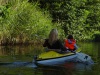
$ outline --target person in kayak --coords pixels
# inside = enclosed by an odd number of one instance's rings
[[[72,51],[70,52],[75,52],[78,48],[78,46],[76,44],[76,39],[75,41],[72,35],[68,35],[68,37],[69,38],[65,39],[64,43],[65,42],[64,44],[67,50]]]
[[[57,29],[53,29],[50,31],[49,38],[47,39],[45,39],[45,41],[43,45],[43,47],[48,47],[46,48],[51,49],[58,50],[65,51],[66,49],[62,43],[58,38],[58,33]]]

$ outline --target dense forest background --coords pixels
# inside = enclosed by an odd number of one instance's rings
[[[36,43],[37,41],[40,42],[46,38],[47,38],[49,33],[52,28],[57,28],[59,33],[59,37],[60,39],[67,38],[65,37],[69,34],[73,34],[76,40],[77,39],[79,41],[100,41],[100,0],[0,0],[0,45],[8,45],[23,44]]]

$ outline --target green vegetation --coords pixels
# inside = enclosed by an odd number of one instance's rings
[[[25,0],[12,0],[10,1],[8,0],[8,4],[7,5],[3,5],[0,7],[1,11],[0,20],[0,38],[1,44],[7,44],[11,43],[12,44],[19,43],[17,44],[22,43],[29,43],[27,42],[31,43],[33,39],[34,43],[35,42],[34,39],[35,41],[38,37],[39,39],[43,38],[49,34],[47,33],[51,30],[53,23],[52,25],[52,21],[51,23],[52,19],[47,11],[42,11],[38,6],[37,8],[37,3],[32,3],[34,4],[29,3]]]
[[[47,11],[48,9],[52,15],[53,19],[53,22],[57,22],[61,24],[62,25],[60,25],[62,29],[63,29],[65,33],[64,33],[65,35],[72,34],[74,35],[76,39],[81,40],[93,40],[92,35],[96,33],[94,32],[98,32],[96,31],[100,32],[100,0],[69,0],[71,1],[67,0],[47,0],[49,1],[44,0],[40,0],[40,7],[44,9],[44,7]],[[35,1],[37,0],[32,0]]]
[[[87,41],[88,40],[92,41],[92,40],[96,41],[100,40],[100,0],[62,0],[24,0],[0,0],[0,43],[1,45],[18,44],[22,44],[35,43],[37,40],[40,41],[48,36],[49,31],[53,28],[58,28],[60,38],[64,38],[69,34],[73,34],[76,39],[79,40],[83,40]]]

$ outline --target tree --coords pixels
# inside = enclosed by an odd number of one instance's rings
[[[33,1],[37,1],[41,4],[39,6],[43,9],[48,10],[50,10],[48,11],[52,14],[53,20],[53,22],[57,22],[60,23],[60,27],[64,30],[65,34],[66,35],[70,34],[74,34],[75,37],[79,39],[90,39],[93,34],[93,33],[90,32],[93,31],[94,31],[100,28],[100,0],[69,0],[71,1],[67,0],[47,0],[49,1],[45,0],[35,0]]]

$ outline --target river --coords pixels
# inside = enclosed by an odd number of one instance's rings
[[[91,55],[91,57],[95,63],[93,66],[92,64],[92,66],[80,63],[71,63],[71,62],[69,63],[67,62],[63,64],[56,66],[43,66],[37,67],[33,64],[35,63],[29,63],[33,61],[33,56],[36,55],[41,54],[39,53],[43,52],[44,48],[41,47],[43,46],[37,46],[39,45],[34,46],[30,45],[32,46],[1,46],[0,49],[0,62],[4,62],[1,64],[0,65],[0,75],[100,75],[100,43],[96,43],[92,42],[87,43],[81,42],[82,43],[78,43],[78,45],[81,49],[81,53],[82,52],[89,55],[90,57]],[[25,63],[24,66],[21,62]],[[26,64],[25,66],[26,62],[28,62],[27,66]],[[12,64],[7,64],[9,63],[14,63]],[[21,63],[16,63],[19,62]]]

